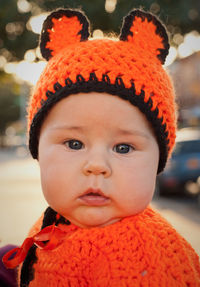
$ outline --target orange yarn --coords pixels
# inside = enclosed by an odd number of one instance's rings
[[[77,20],[77,17],[68,18],[65,16],[61,19],[53,19],[54,28],[52,29],[48,29],[50,40],[47,44],[46,47],[52,50],[54,55],[71,43],[76,43],[80,42],[80,40],[81,36],[77,33],[81,30],[82,26]],[[61,32],[58,35],[57,31]]]
[[[160,36],[156,34],[156,27],[151,21],[150,24],[146,18],[143,22],[141,18],[137,17],[136,18],[130,30],[133,34],[133,36],[128,35],[128,42],[132,43],[135,47],[140,47],[146,51],[144,52],[149,52],[155,54],[153,55],[157,55],[159,54],[159,50],[157,49],[162,49],[163,45],[162,40]]]
[[[122,27],[121,37],[119,41],[108,39],[88,40],[88,25],[87,20],[84,15],[79,12],[67,9],[53,12],[45,22],[41,37],[41,52],[49,61],[36,86],[29,105],[28,124],[28,128],[31,135],[32,131],[31,125],[38,125],[37,132],[38,134],[42,120],[39,124],[32,122],[49,98],[57,97],[68,85],[65,80],[71,81],[71,85],[77,88],[74,90],[69,88],[66,95],[83,91],[88,92],[92,91],[91,87],[87,88],[91,81],[91,74],[95,74],[97,81],[102,83],[102,79],[106,76],[109,81],[101,91],[107,92],[111,91],[107,88],[110,85],[116,86],[116,80],[119,78],[125,90],[131,89],[134,85],[133,97],[137,102],[137,97],[141,99],[142,92],[145,95],[143,101],[148,105],[149,113],[156,114],[166,132],[166,136],[164,136],[159,127],[154,127],[156,136],[162,141],[166,137],[164,145],[167,145],[166,152],[170,154],[175,143],[176,123],[174,92],[170,78],[161,65],[164,61],[167,54],[169,46],[167,40],[167,35],[164,28],[157,18],[148,13],[138,10],[134,10],[126,17]],[[34,158],[37,158],[37,147],[35,135],[29,145]],[[81,76],[84,80],[82,87],[76,78]],[[142,108],[142,103],[139,108],[145,114],[147,114],[146,108]],[[111,93],[120,95],[120,86],[116,91]],[[40,117],[45,118],[45,111],[41,111],[44,115]],[[150,114],[148,120],[152,121]],[[94,81],[93,88],[96,89]]]
[[[140,214],[126,218],[121,221],[105,227],[101,228],[82,229],[72,224],[68,226],[60,224],[59,227],[67,233],[66,237],[63,243],[55,249],[51,251],[36,249],[37,262],[33,265],[34,271],[34,278],[28,286],[33,287],[55,286],[64,287],[70,286],[77,287],[103,287],[130,286],[139,287],[143,286],[154,287],[166,286],[175,287],[183,287],[185,286],[196,287],[200,286],[200,267],[198,257],[190,245],[158,214],[149,207]]]

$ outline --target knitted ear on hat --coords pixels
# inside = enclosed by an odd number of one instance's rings
[[[166,30],[164,26],[155,16],[150,13],[145,12],[141,10],[132,10],[124,19],[122,27],[120,36],[120,40],[127,41],[131,43],[136,47],[141,47],[143,50],[148,51],[157,56],[161,63],[164,64],[166,56],[167,56],[169,48],[168,37]]]
[[[46,60],[48,60],[57,53],[70,44],[74,44],[81,41],[86,41],[89,36],[89,23],[86,16],[81,12],[75,10],[67,9],[60,9],[50,14],[44,22],[42,32],[41,31],[40,47],[42,55]]]
[[[51,59],[44,70],[35,88],[29,104],[28,124],[29,134],[29,147],[33,158],[38,158],[38,148],[40,129],[43,122],[49,111],[57,102],[66,97],[73,94],[96,92],[100,93],[104,92],[112,95],[116,95],[136,106],[144,113],[154,130],[159,147],[160,155],[158,172],[162,171],[171,152],[175,141],[175,133],[176,127],[174,93],[173,87],[170,78],[162,67],[169,50],[168,37],[165,28],[157,18],[153,14],[138,10],[132,10],[124,19],[120,36],[120,41],[114,41],[111,39],[88,39],[89,35],[89,24],[85,15],[80,11],[68,9],[61,9],[51,13],[44,22],[41,37],[41,53],[47,60]]]

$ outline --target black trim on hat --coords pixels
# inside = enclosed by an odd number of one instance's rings
[[[58,19],[62,17],[63,16],[65,16],[69,18],[76,16],[81,24],[82,24],[82,29],[78,32],[78,36],[80,33],[81,37],[80,41],[84,41],[88,40],[89,34],[89,21],[85,14],[82,11],[69,9],[60,9],[51,13],[46,19],[43,24],[43,26],[40,38],[40,48],[42,56],[48,61],[52,56],[52,50],[48,48],[46,48],[46,44],[50,41],[48,30],[53,28],[53,24],[52,19]]]
[[[129,35],[133,36],[134,37],[132,30],[131,32],[130,30],[133,24],[135,17],[139,17],[142,19],[142,23],[146,18],[148,22],[152,22],[156,27],[156,34],[157,34],[161,37],[164,48],[162,49],[158,49],[160,52],[159,56],[158,54],[157,56],[161,63],[162,64],[164,64],[167,54],[168,56],[169,48],[169,44],[167,32],[165,27],[163,23],[154,15],[148,12],[143,11],[138,9],[135,9],[130,12],[127,16],[123,18],[123,22],[120,35],[120,40],[123,41],[127,41]]]
[[[108,75],[103,75],[101,81],[98,80],[95,73],[91,73],[88,81],[86,81],[82,75],[77,75],[77,80],[74,84],[68,77],[65,81],[66,85],[62,87],[58,82],[56,85],[56,90],[54,93],[47,90],[47,100],[41,102],[41,107],[33,118],[32,123],[30,128],[29,139],[29,148],[32,155],[34,159],[38,159],[38,139],[42,123],[45,118],[50,110],[57,102],[66,97],[73,94],[95,92],[105,92],[112,95],[117,96],[124,100],[128,101],[139,109],[146,117],[149,122],[151,122],[159,146],[160,156],[158,170],[158,174],[164,169],[166,162],[168,154],[169,149],[168,144],[169,142],[168,137],[168,133],[166,130],[166,124],[163,124],[163,119],[158,117],[158,107],[153,111],[151,110],[152,106],[152,101],[151,97],[146,103],[144,100],[145,93],[143,89],[138,96],[135,91],[135,87],[132,81],[132,88],[126,88],[121,77],[117,77],[115,83],[111,85],[110,80]],[[61,87],[58,90],[57,87]]]

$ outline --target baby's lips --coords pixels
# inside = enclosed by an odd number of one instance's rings
[[[92,195],[101,196],[107,198],[108,198],[102,191],[101,189],[94,188],[90,188],[86,190],[81,196]]]
[[[100,189],[96,189],[90,188],[86,190],[79,198],[81,201],[83,203],[89,206],[104,206],[108,204],[109,204],[110,200],[109,197],[105,196],[105,195]]]

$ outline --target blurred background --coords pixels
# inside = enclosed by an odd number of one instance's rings
[[[155,194],[152,204],[191,244],[200,255],[200,0],[148,0],[144,1],[128,0],[35,0],[0,0],[0,219],[0,246],[10,243],[21,244],[31,226],[40,215],[46,206],[41,190],[39,179],[39,169],[36,161],[32,160],[27,149],[26,126],[26,113],[27,103],[31,89],[37,80],[46,63],[41,56],[38,45],[42,24],[49,11],[61,7],[81,8],[91,21],[91,32],[93,37],[100,37],[113,31],[119,35],[122,19],[132,8],[143,8],[152,12],[160,17],[167,27],[170,33],[170,41],[171,47],[164,67],[170,72],[175,85],[178,108],[178,132],[176,148],[168,164],[165,172],[158,176]]]

